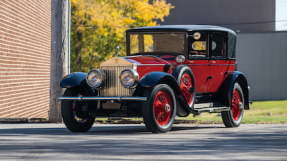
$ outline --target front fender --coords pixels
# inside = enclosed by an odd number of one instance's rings
[[[191,112],[194,113],[196,112],[192,110],[194,109],[191,109],[186,101],[183,96],[177,81],[174,77],[173,75],[163,72],[151,72],[144,76],[139,82],[139,86],[136,92],[138,94],[142,92],[146,89],[150,89],[158,84],[166,84],[170,86],[173,90],[176,96],[178,102],[180,106],[178,107],[185,111],[185,114],[177,114],[184,116],[182,115],[187,115]]]
[[[76,73],[72,73],[66,76],[61,80],[60,84],[61,88],[71,88],[76,87],[81,85],[81,84],[85,79],[87,74],[82,72],[74,72]]]
[[[163,72],[151,72],[146,75],[139,81],[139,85],[142,87],[148,88],[153,87],[161,82],[171,81],[169,82],[176,84],[177,84],[177,82],[175,78],[170,74]]]

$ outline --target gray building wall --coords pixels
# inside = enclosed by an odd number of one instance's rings
[[[176,7],[171,10],[170,15],[164,20],[166,21],[161,24],[165,25],[174,24],[203,24],[218,25],[227,27],[244,32],[256,32],[271,31],[275,31],[276,0],[213,0],[166,0]]]
[[[251,87],[250,95],[252,100],[259,100],[282,99],[287,99],[287,47],[287,32],[275,32],[273,33],[251,33],[239,34],[238,38],[237,49],[237,53],[238,67],[239,71],[244,72],[248,78],[249,83]]]

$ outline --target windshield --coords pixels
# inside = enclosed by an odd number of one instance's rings
[[[130,50],[130,54],[143,54],[147,53],[147,54],[151,53],[158,54],[183,54],[184,52],[184,47],[185,33],[170,33],[172,32],[166,33],[157,33],[151,32],[153,33],[131,33],[129,38],[130,38],[129,44]]]

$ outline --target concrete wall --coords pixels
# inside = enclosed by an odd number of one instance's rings
[[[223,26],[231,28],[235,30],[239,30],[242,32],[252,32],[275,31],[275,11],[276,7],[275,0],[166,0],[176,7],[170,11],[172,12],[170,14],[165,20],[162,24],[210,24]]]
[[[253,33],[239,34],[237,46],[237,56],[239,72],[240,71],[244,72],[247,76],[251,87],[251,99],[256,100],[284,99],[287,99],[287,36],[287,32],[278,32],[274,33]]]

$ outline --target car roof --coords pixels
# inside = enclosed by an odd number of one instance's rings
[[[177,32],[181,31],[182,32],[199,31],[207,30],[208,31],[222,31],[230,33],[234,35],[236,35],[236,34],[233,30],[223,27],[219,26],[205,25],[162,25],[160,26],[156,26],[140,27],[127,30],[127,32],[138,32],[161,31],[173,31]]]

